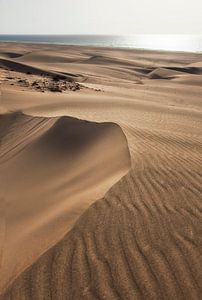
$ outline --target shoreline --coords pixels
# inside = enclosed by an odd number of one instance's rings
[[[140,47],[119,46],[110,46],[91,44],[78,44],[58,42],[53,42],[33,41],[21,41],[15,40],[17,41],[5,40],[0,40],[0,43],[5,43],[26,44],[37,45],[60,46],[82,47],[91,47],[94,49],[98,48],[99,49],[113,49],[118,50],[139,51],[158,52],[171,53],[179,53],[202,54],[202,50],[193,51],[185,50],[174,50],[167,49],[169,50],[158,48]],[[44,36],[43,34],[39,35],[19,35],[21,34],[15,36]],[[82,38],[82,35],[66,35],[69,36],[73,36],[71,37],[77,36],[77,37],[81,36]],[[88,36],[94,37],[98,36],[96,35],[90,35]],[[52,35],[55,36],[64,36],[62,35]],[[202,36],[202,35],[195,35],[198,36]],[[103,35],[98,35],[101,36],[105,36]]]

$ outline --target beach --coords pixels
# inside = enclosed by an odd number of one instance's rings
[[[202,296],[201,252],[201,209],[202,184],[201,179],[202,140],[201,136],[202,100],[202,54],[196,53],[137,50],[98,47],[1,42],[0,49],[0,195],[2,199],[0,209],[1,218],[0,225],[0,298],[4,300],[53,299],[198,299]]]

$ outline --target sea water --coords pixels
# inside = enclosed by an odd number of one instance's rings
[[[143,49],[173,51],[196,52],[202,52],[202,35],[132,35],[128,36],[108,35],[0,35],[0,41],[18,42],[37,43],[63,44],[66,45],[83,45],[94,46],[109,47],[120,48]]]

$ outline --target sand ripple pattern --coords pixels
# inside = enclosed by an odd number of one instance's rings
[[[199,140],[192,138],[188,139],[182,136],[169,137],[143,130],[131,128],[126,124],[125,129],[129,139],[135,138],[134,148],[132,152],[133,162],[133,167],[129,174],[125,177],[109,191],[105,197],[94,204],[85,212],[69,234],[56,246],[47,253],[18,279],[5,299],[165,299],[200,299],[202,278],[201,269],[201,214],[202,210],[201,197],[201,176],[200,157],[201,145]],[[193,154],[190,158],[190,150]],[[143,153],[139,150],[143,148]]]

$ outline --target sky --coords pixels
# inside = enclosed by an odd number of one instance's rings
[[[121,34],[190,34],[202,34],[202,0],[106,0],[12,0],[0,0],[0,34]]]

